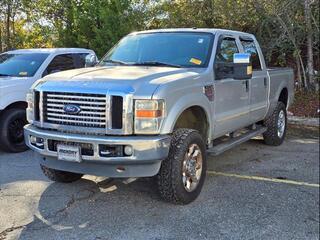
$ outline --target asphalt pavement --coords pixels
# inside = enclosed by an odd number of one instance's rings
[[[85,176],[82,180],[69,184],[55,183],[48,180],[42,173],[37,162],[33,160],[33,151],[16,154],[9,154],[0,151],[0,240],[9,239],[68,239],[94,240],[151,239],[155,240],[166,239],[309,239],[319,239],[319,141],[317,128],[300,127],[290,127],[287,139],[284,144],[278,147],[265,146],[260,139],[254,139],[231,150],[217,157],[209,157],[207,178],[201,194],[196,201],[186,206],[177,206],[162,201],[157,194],[156,185],[152,178],[130,179],[109,179],[105,177]]]

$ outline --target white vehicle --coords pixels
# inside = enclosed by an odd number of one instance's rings
[[[28,149],[24,142],[23,130],[23,126],[27,123],[25,111],[27,107],[26,99],[26,95],[33,83],[37,80],[49,74],[71,69],[80,68],[87,66],[93,66],[97,61],[96,54],[92,50],[76,48],[58,48],[54,49],[27,49],[10,51],[0,54],[0,148],[5,151],[12,152],[20,152]]]

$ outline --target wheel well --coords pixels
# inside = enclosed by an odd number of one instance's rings
[[[287,108],[288,98],[288,92],[287,88],[285,88],[283,89],[282,90],[279,97],[278,101],[283,102]]]
[[[0,110],[0,116],[5,110],[18,108],[19,109],[26,109],[27,107],[27,103],[22,101],[20,101],[12,103],[5,108],[6,109]]]
[[[27,103],[22,101],[18,101],[20,102],[15,102],[7,106],[5,109],[10,109],[17,108],[26,109],[27,107]]]
[[[201,135],[203,137],[204,141],[206,141],[208,136],[208,130],[209,126],[208,123],[207,116],[204,109],[202,107],[198,106],[192,106],[182,112],[177,120],[175,124],[174,130],[180,128],[185,128],[194,129],[198,131]]]

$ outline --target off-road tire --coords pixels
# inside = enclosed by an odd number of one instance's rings
[[[0,120],[0,147],[3,151],[15,153],[26,151],[28,148],[25,143],[24,141],[23,132],[23,126],[28,123],[27,122],[26,117],[26,113],[25,109],[17,108],[13,109],[4,110],[2,113],[1,111]],[[19,129],[14,133],[10,132],[10,129],[12,129],[11,124],[17,124],[16,127],[12,127],[15,129]],[[18,137],[14,140],[11,134],[17,134]]]
[[[51,180],[57,182],[70,183],[79,180],[84,175],[82,174],[81,174],[70,172],[63,171],[49,168],[42,165],[40,165],[43,172],[46,177],[47,177]]]
[[[267,128],[267,131],[263,133],[263,136],[265,144],[273,146],[278,146],[282,144],[285,138],[287,129],[287,116],[286,107],[284,103],[280,102],[278,102],[276,107],[274,111],[269,117],[264,120],[264,124]],[[285,128],[282,137],[279,137],[277,133],[278,129],[278,124],[277,126],[279,115],[279,114],[281,110],[283,110],[285,115]]]
[[[163,161],[159,172],[157,176],[157,180],[159,192],[161,197],[166,201],[177,204],[187,204],[193,201],[197,198],[200,193],[205,180],[207,166],[206,163],[206,147],[202,137],[196,130],[190,129],[177,129],[172,136],[171,144],[168,157]],[[182,166],[186,151],[187,151],[189,146],[195,142],[200,148],[203,159],[202,164],[202,170],[201,177],[196,188],[191,192],[186,191],[183,185],[182,176]]]

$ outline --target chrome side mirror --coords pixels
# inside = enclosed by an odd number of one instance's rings
[[[86,67],[91,67],[95,66],[98,62],[98,60],[96,56],[97,55],[92,54],[88,54],[85,58],[85,67],[88,68]]]

